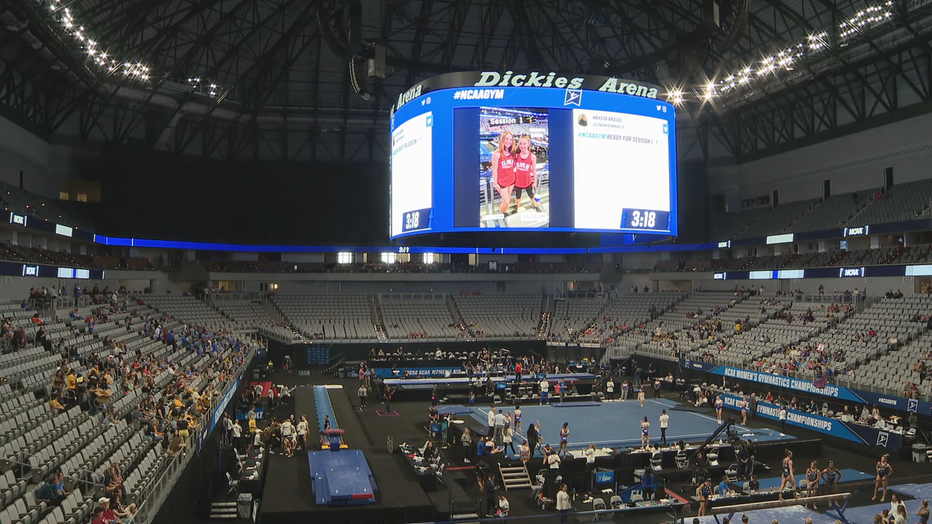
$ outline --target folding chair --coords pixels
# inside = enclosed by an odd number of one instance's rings
[[[606,505],[603,498],[593,498],[593,511],[602,511],[606,510]],[[593,521],[600,521],[607,517],[611,514],[605,513],[599,513],[594,515]]]

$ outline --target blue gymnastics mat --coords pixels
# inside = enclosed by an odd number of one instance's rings
[[[340,451],[324,451],[308,452],[308,459],[313,491],[318,505],[339,506],[371,504],[375,502],[375,495],[378,490],[362,450],[342,450]]]
[[[460,415],[462,414],[467,415],[473,413],[473,408],[468,406],[460,405],[439,405],[435,408],[439,415],[444,415],[448,414],[453,415]]]
[[[883,512],[881,511],[890,509],[889,499],[887,502],[867,506],[853,507],[849,506],[845,511],[845,518],[853,524],[872,524],[874,516]],[[838,517],[833,508],[825,513],[826,517],[834,518]],[[910,517],[909,522],[913,522],[912,517],[913,513],[909,513],[911,507],[907,506],[907,512]],[[918,507],[916,505],[916,509],[911,509],[914,513]]]
[[[900,494],[913,497],[920,500],[927,499],[932,499],[932,483],[919,484],[911,483],[902,485],[892,486],[889,487],[890,491]]]
[[[660,435],[659,420],[662,410],[666,409],[670,418],[666,441],[702,442],[720,426],[714,417],[699,413],[671,410],[671,401],[664,399],[656,400],[648,399],[642,409],[636,400],[605,402],[595,406],[579,405],[585,403],[565,403],[575,409],[558,409],[550,405],[522,405],[522,438],[530,424],[540,421],[542,441],[556,446],[559,442],[560,429],[565,421],[569,423],[570,434],[568,448],[572,450],[583,449],[593,443],[598,447],[608,447],[617,448],[631,446],[640,447],[641,441],[640,423],[646,415],[651,425],[650,432],[651,442],[658,443]],[[782,435],[777,431],[764,428],[753,429],[737,425],[735,429],[742,439],[756,441],[796,440],[792,435]],[[487,424],[490,406],[471,406],[471,415],[482,424]],[[498,405],[493,408],[514,413],[514,407]]]
[[[873,479],[875,475],[866,473],[851,469],[841,469],[841,483],[852,482],[858,482]],[[782,480],[782,477],[774,477],[770,478],[759,478],[760,490],[779,489]],[[795,475],[796,484],[797,488],[805,477],[805,473]]]
[[[740,524],[742,515],[748,515],[750,523],[761,524],[770,524],[774,518],[780,523],[801,524],[805,522],[807,518],[813,518],[813,524],[834,524],[836,518],[819,512],[807,509],[802,505],[748,511],[734,515],[731,520]],[[714,516],[697,517],[701,524],[717,524]],[[726,515],[719,514],[718,519],[719,524]],[[857,524],[871,524],[871,520],[863,523],[857,521]],[[686,518],[686,522],[692,522],[692,518]],[[846,510],[846,518],[849,515]]]

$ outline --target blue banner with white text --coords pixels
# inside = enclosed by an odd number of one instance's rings
[[[784,376],[744,369],[735,368],[697,361],[683,359],[681,363],[681,368],[710,373],[711,375],[723,376],[729,379],[740,380],[762,385],[782,388],[814,395],[829,397],[841,401],[872,405],[904,412],[913,412],[926,415],[932,414],[932,403],[915,399],[886,395],[878,393],[829,384],[822,388],[816,387],[812,380]]]
[[[869,426],[843,422],[839,420],[794,410],[788,408],[786,425],[799,427],[836,438],[870,446],[881,447],[892,452],[898,452],[902,444],[902,435],[893,432],[885,431]],[[758,416],[769,420],[778,421],[780,409],[777,405],[764,402],[758,402],[756,411]],[[738,410],[742,397],[727,393],[721,393],[726,408]]]
[[[403,367],[399,368],[378,368],[374,369],[375,374],[381,378],[402,378],[406,373],[409,378],[422,377],[450,377],[455,373],[460,371],[460,368],[452,367],[428,367],[424,368],[412,367]]]

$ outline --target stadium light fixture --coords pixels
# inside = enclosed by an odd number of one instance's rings
[[[761,60],[752,66],[746,65],[741,69],[724,77],[720,82],[714,82],[710,85],[693,87],[688,91],[704,101],[714,97],[723,96],[736,89],[753,86],[757,82],[777,75],[782,71],[793,71],[799,61],[816,56],[831,45],[828,31],[808,34],[805,39]],[[38,4],[47,6],[51,13],[51,17],[59,23],[63,32],[72,37],[91,62],[97,65],[103,74],[114,74],[122,68],[126,79],[148,82],[152,75],[148,68],[137,61],[134,67],[125,65],[134,62],[118,60],[101,51],[101,46],[75,18],[75,13],[67,6],[71,3],[60,0],[33,0]],[[893,0],[888,0],[865,7],[838,25],[838,32],[832,37],[837,46],[846,47],[850,40],[891,20],[894,7]],[[190,88],[194,91],[212,98],[218,98],[226,91],[216,82],[193,77],[188,79]],[[685,101],[682,88],[669,91],[667,100],[679,105]],[[351,73],[351,81],[355,82],[356,78]]]
[[[675,89],[667,93],[667,101],[674,105],[678,105],[684,102],[683,91],[679,89]]]
[[[60,26],[64,33],[74,39],[75,43],[86,54],[89,61],[97,66],[100,72],[109,75],[115,74],[122,69],[124,78],[141,82],[150,82],[152,75],[149,68],[140,61],[121,60],[111,57],[109,51],[103,51],[100,43],[93,38],[88,30],[75,19],[75,13],[67,6],[72,2],[64,3],[60,0],[36,0],[37,3],[47,5],[51,16]],[[216,83],[210,83],[210,87],[198,90],[203,94],[215,98],[222,92],[222,87]]]
[[[712,96],[723,95],[740,88],[753,86],[757,81],[778,75],[782,71],[794,71],[800,61],[816,56],[831,45],[828,31],[819,31],[807,35],[806,39],[781,50],[773,55],[764,57],[759,63],[752,67],[745,65],[741,69],[726,76],[712,88],[704,86],[702,100],[708,100],[707,93],[713,93]],[[889,21],[892,17],[893,1],[888,0],[883,3],[868,6],[840,24],[835,40],[839,47],[846,47],[852,38]]]

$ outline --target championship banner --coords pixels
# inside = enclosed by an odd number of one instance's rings
[[[426,368],[378,368],[374,369],[375,374],[380,378],[402,378],[407,373],[408,377],[412,378],[417,377],[450,377],[462,370],[457,367],[428,367]]]
[[[898,452],[902,444],[902,435],[891,432],[883,431],[873,427],[843,422],[839,420],[794,410],[788,408],[786,424],[790,426],[799,427],[836,438],[870,446],[881,447],[892,452]],[[764,402],[758,402],[756,411],[757,416],[774,421],[779,421],[780,408],[776,405]],[[726,408],[740,411],[740,404],[742,397],[727,393],[719,393],[722,397]]]
[[[885,395],[878,393],[829,384],[824,387],[817,387],[813,380],[796,378],[744,369],[735,368],[697,361],[680,359],[681,368],[696,371],[706,372],[713,375],[769,386],[777,387],[819,396],[829,397],[842,401],[860,404],[874,405],[903,412],[910,412],[928,415],[932,414],[932,403],[915,399]]]

